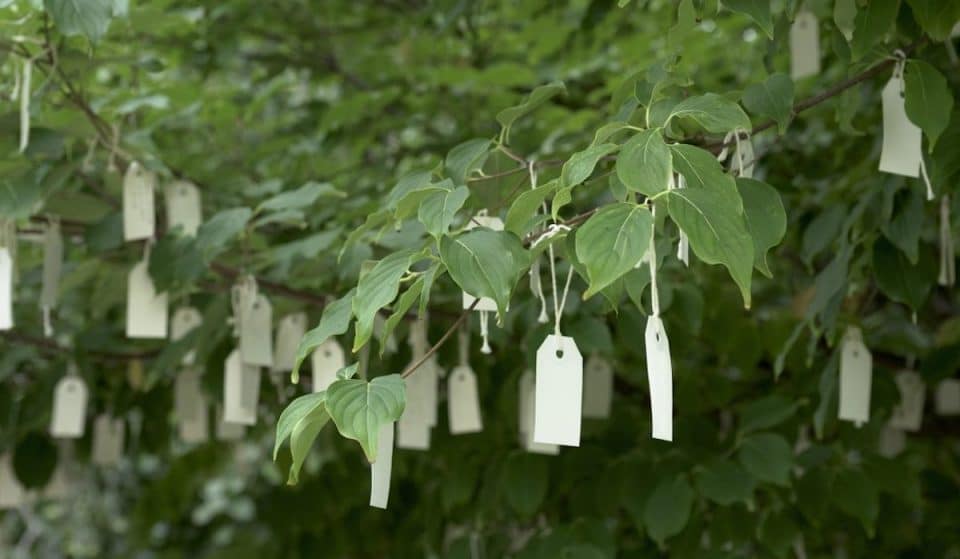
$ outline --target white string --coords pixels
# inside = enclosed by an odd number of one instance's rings
[[[921,176],[925,184],[927,200],[932,201],[935,197],[932,187],[930,179],[928,175],[923,157],[921,154],[920,161],[920,168]]]
[[[651,285],[651,304],[653,316],[659,317],[660,311],[659,297],[657,283],[657,258],[655,246],[655,219],[651,233],[648,254],[649,262],[648,260]],[[655,216],[655,206],[653,206],[650,211]]]
[[[489,343],[489,311],[480,311],[480,326],[482,341],[481,353],[486,354],[492,354],[492,349]]]
[[[689,239],[685,232],[681,229],[676,256],[685,266],[689,267]],[[676,182],[674,182],[673,176],[667,186],[671,189],[682,189],[686,187],[685,177],[681,174],[676,174]]]
[[[20,139],[19,152],[23,153],[26,149],[29,143],[30,129],[30,94],[33,59],[28,59],[24,62],[22,70],[23,74],[21,83],[20,104]]]
[[[468,323],[466,320],[458,331],[458,343],[459,365],[464,367],[468,366],[469,358],[469,328]]]
[[[573,265],[569,267],[567,276],[562,295],[558,300],[559,291],[556,276],[555,253],[552,242],[548,246],[551,281],[554,311],[554,335],[561,338],[560,320],[568,295],[573,273]],[[551,238],[564,231],[570,231],[570,227],[554,222],[548,227],[547,231],[536,239],[532,245],[532,249],[543,241]],[[537,187],[537,174],[534,161],[530,160],[527,165],[532,189]],[[543,207],[544,214],[548,213],[545,201]],[[545,312],[541,312],[541,316],[545,316]]]

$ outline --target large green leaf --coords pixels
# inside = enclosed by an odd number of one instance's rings
[[[561,82],[554,82],[535,88],[524,102],[518,105],[504,109],[497,114],[496,119],[502,125],[501,142],[505,143],[509,141],[509,135],[511,127],[516,120],[530,113],[547,101],[557,95],[565,91],[565,85]]]
[[[464,185],[473,172],[483,167],[490,152],[491,140],[479,138],[466,141],[454,147],[448,154],[445,161],[445,167],[449,178],[457,185]]]
[[[694,492],[685,477],[668,477],[661,480],[655,488],[644,506],[643,518],[648,534],[662,547],[666,539],[680,533],[687,524],[695,498]]]
[[[352,303],[353,314],[356,318],[356,331],[354,340],[353,351],[357,351],[368,341],[373,330],[374,319],[377,312],[396,298],[399,290],[400,281],[409,268],[417,253],[412,250],[403,250],[392,254],[377,262],[370,271],[360,277]]]
[[[253,212],[248,208],[242,207],[223,210],[217,213],[199,227],[196,238],[196,244],[206,259],[212,259],[228,248],[228,243],[244,230]]]
[[[948,126],[954,103],[954,98],[945,78],[933,65],[921,60],[910,60],[906,63],[904,72],[905,90],[905,108],[908,118],[925,132],[928,139],[928,150],[932,153],[938,139]]]
[[[660,129],[651,129],[640,132],[634,136],[626,143],[617,159],[616,168],[617,176],[627,189],[649,196],[653,196],[667,189],[669,180],[673,170],[671,151],[664,141]]]
[[[353,314],[352,307],[354,297],[357,289],[351,289],[347,294],[325,306],[318,326],[307,332],[298,345],[294,366],[291,376],[292,382],[297,383],[299,379],[299,369],[304,360],[318,347],[324,343],[330,337],[344,334],[347,330]]]
[[[893,198],[894,204],[894,213],[890,220],[885,223],[882,228],[885,237],[905,254],[911,265],[917,265],[919,258],[919,243],[924,221],[924,202],[922,190],[917,188],[908,188],[901,191]]]
[[[428,233],[437,238],[447,233],[456,213],[463,205],[471,193],[466,186],[453,187],[448,184],[445,188],[432,189],[423,199],[418,210],[418,219],[425,227]]]
[[[670,148],[672,153],[673,164],[677,172],[683,176],[687,187],[714,190],[730,197],[737,191],[734,179],[731,175],[725,173],[721,165],[711,153],[701,148],[685,144],[672,144]]]
[[[761,433],[746,438],[741,445],[738,456],[740,462],[751,475],[761,481],[782,485],[788,485],[790,478],[790,473],[793,463],[793,452],[789,444],[782,436],[770,433]]]
[[[772,119],[777,122],[779,133],[783,134],[786,130],[793,113],[794,86],[790,77],[782,73],[776,73],[769,76],[764,82],[751,85],[744,91],[742,98],[743,105],[751,113],[758,116]]]
[[[53,19],[59,31],[65,35],[84,35],[92,42],[96,41],[106,33],[113,15],[113,0],[44,0],[44,6]]]
[[[600,159],[618,149],[617,144],[607,143],[593,145],[583,150],[573,154],[562,167],[560,181],[561,188],[576,186],[590,177]]]
[[[767,0],[721,0],[722,5],[732,10],[746,15],[752,19],[769,38],[773,38],[774,27],[771,12],[771,3]]]
[[[845,470],[838,475],[832,487],[831,499],[840,510],[858,519],[869,536],[873,537],[875,524],[879,511],[879,492],[875,485],[865,473],[859,471]]]
[[[283,192],[264,201],[257,208],[257,213],[264,212],[274,212],[309,207],[321,196],[333,196],[342,197],[346,195],[328,183],[320,183],[311,181],[294,190]]]
[[[669,215],[688,236],[690,245],[697,257],[709,264],[724,264],[739,287],[746,307],[751,307],[751,278],[754,259],[754,246],[743,215],[740,210],[741,202],[738,195],[730,196],[714,190],[686,188],[667,191]]]
[[[921,252],[917,264],[911,264],[907,255],[895,248],[886,238],[881,237],[873,245],[873,269],[877,285],[886,296],[895,301],[909,305],[913,310],[919,310],[926,300],[936,279],[936,271],[932,258],[925,252]]]
[[[394,305],[392,314],[387,318],[379,335],[379,352],[382,357],[388,344],[387,342],[393,332],[406,315],[412,306],[423,293],[425,281],[423,276],[419,276],[396,301],[398,302]]]
[[[291,402],[282,412],[277,423],[273,459],[277,459],[280,447],[288,438],[290,442],[292,461],[288,476],[288,484],[297,484],[300,469],[309,449],[317,435],[330,419],[325,407],[326,391],[322,391],[301,396]]]
[[[376,377],[369,382],[362,379],[339,379],[333,382],[326,391],[326,408],[342,436],[358,441],[368,459],[372,464],[377,458],[379,426],[398,420],[405,409],[405,382],[399,374]]]
[[[780,195],[772,186],[758,180],[747,178],[738,178],[736,182],[743,203],[746,225],[754,244],[754,266],[767,277],[773,277],[767,261],[767,252],[779,244],[785,235],[787,216]]]
[[[534,515],[539,509],[547,495],[549,471],[545,457],[520,452],[510,455],[504,463],[503,480],[503,486],[507,502],[521,517],[528,518]]]
[[[450,275],[461,289],[476,297],[489,297],[495,301],[501,318],[506,312],[514,286],[529,267],[529,256],[516,236],[509,232],[477,228],[454,237],[442,237],[440,243],[440,256]]]
[[[855,20],[855,26],[851,43],[851,53],[854,61],[858,60],[868,53],[875,44],[882,40],[896,20],[900,0],[872,0],[858,10]]]
[[[544,202],[548,196],[557,190],[558,181],[552,180],[534,189],[527,190],[519,195],[508,210],[505,222],[505,229],[522,238],[533,228],[534,217],[541,208]]]
[[[412,193],[430,186],[433,181],[433,173],[429,171],[416,171],[403,176],[390,191],[386,198],[386,205],[388,209],[395,210],[400,202],[406,197]]]
[[[675,118],[688,118],[692,120],[709,133],[722,134],[735,130],[742,130],[749,131],[751,127],[750,119],[739,105],[723,96],[713,93],[708,93],[703,95],[690,97],[676,104],[670,111],[666,120],[666,125]]]
[[[748,503],[752,500],[756,482],[752,477],[737,464],[727,459],[720,459],[709,463],[695,475],[695,483],[698,490],[704,497],[721,506],[728,506],[738,502]]]
[[[923,29],[933,40],[938,42],[948,40],[955,25],[960,19],[960,2],[945,0],[907,0],[915,19]]]
[[[631,203],[616,203],[604,207],[592,216],[576,233],[576,252],[578,260],[584,264],[589,280],[588,290],[584,294],[584,298],[589,298],[624,275],[635,267],[649,247],[652,231],[653,219],[647,208]]]

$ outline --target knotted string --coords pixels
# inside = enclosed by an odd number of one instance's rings
[[[540,312],[538,318],[538,322],[542,324],[547,323],[549,319],[547,311],[547,305],[546,298],[543,291],[542,282],[540,274],[541,260],[539,255],[535,260],[529,271],[531,290],[540,303]],[[535,165],[533,160],[528,162],[528,171],[530,179],[531,190],[536,189],[538,176]],[[534,248],[542,238],[538,238],[533,244]],[[542,208],[546,214],[546,205],[544,201]]]
[[[655,246],[655,218],[651,229],[650,244],[648,251],[648,258],[651,287],[651,305],[653,316],[659,317],[660,313],[660,307],[657,283],[657,258]],[[655,206],[651,206],[651,214],[655,217]]]

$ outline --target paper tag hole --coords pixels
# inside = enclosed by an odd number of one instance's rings
[[[555,351],[557,359],[562,359],[564,355],[564,353],[562,349],[559,349]]]
[[[326,357],[330,357],[331,353],[329,350],[325,350],[324,352],[324,356]]]

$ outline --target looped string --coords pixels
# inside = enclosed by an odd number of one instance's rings
[[[538,318],[538,322],[542,324],[547,323],[549,319],[547,311],[547,304],[543,289],[540,273],[541,262],[538,256],[534,261],[529,271],[530,279],[530,287],[532,292],[540,303],[540,312]]]

